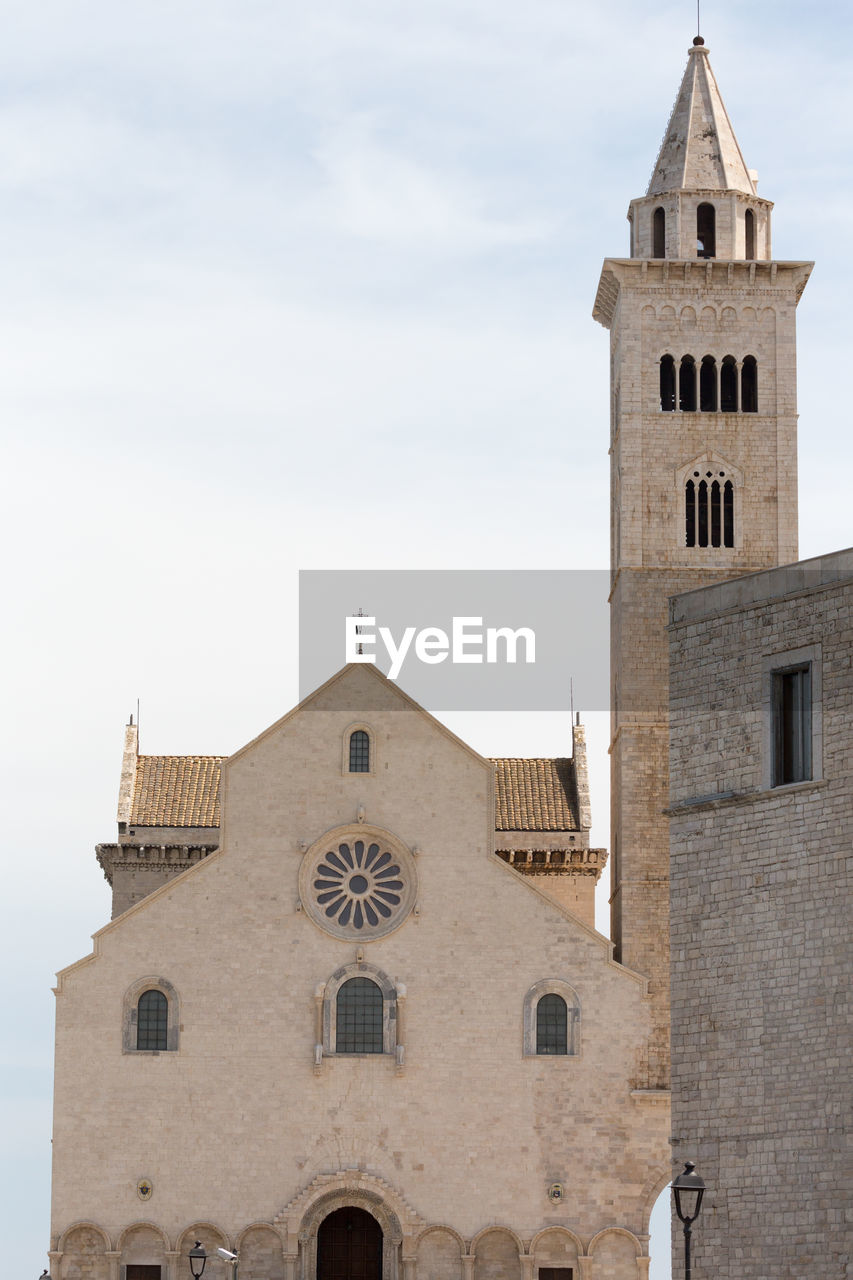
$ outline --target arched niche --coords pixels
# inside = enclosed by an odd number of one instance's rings
[[[62,1280],[110,1280],[110,1261],[106,1255],[110,1245],[109,1236],[94,1223],[83,1222],[74,1225],[65,1232],[60,1242],[60,1250],[62,1254]]]
[[[507,1228],[487,1228],[472,1241],[471,1252],[475,1255],[474,1268],[474,1280],[520,1280],[521,1267],[520,1256],[524,1251],[522,1243],[516,1235]]]
[[[255,1223],[246,1228],[238,1237],[236,1242],[239,1255],[239,1270],[240,1280],[285,1280],[285,1267],[281,1237],[272,1225],[263,1223]]]
[[[463,1274],[462,1256],[466,1253],[464,1242],[460,1236],[450,1228],[439,1226],[429,1228],[418,1237],[416,1245],[418,1276],[431,1280],[462,1280]]]

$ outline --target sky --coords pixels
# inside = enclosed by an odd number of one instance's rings
[[[627,202],[644,193],[696,27],[692,1],[641,6],[622,0],[426,0],[406,6],[387,0],[152,0],[140,7],[95,0],[0,0],[0,373],[5,612],[3,737],[6,1012],[0,1074],[4,1111],[8,1276],[38,1275],[48,1246],[53,974],[90,950],[89,935],[109,917],[109,892],[94,858],[94,844],[113,838],[123,724],[140,699],[143,752],[228,754],[284,713],[297,700],[296,595],[300,568],[605,568],[608,563],[608,337],[590,318],[602,258],[628,255]],[[740,146],[774,207],[774,256],[818,263],[799,308],[800,552],[804,557],[850,545],[851,412],[842,374],[849,362],[852,83],[848,7],[836,1],[809,9],[791,0],[705,0],[701,27]],[[446,721],[484,754],[567,754],[570,730],[565,714],[455,716]],[[595,842],[607,846],[606,725],[589,714]],[[652,1280],[668,1274],[658,1249]]]

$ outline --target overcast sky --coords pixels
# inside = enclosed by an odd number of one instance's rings
[[[299,568],[604,568],[608,562],[608,336],[590,317],[602,257],[628,255],[627,201],[644,193],[696,27],[692,0],[646,6],[626,1],[393,0],[151,0],[138,7],[95,0],[0,1],[0,388],[4,437],[5,653],[6,1041],[3,1059],[9,1218],[4,1275],[38,1275],[48,1245],[52,975],[85,953],[110,904],[92,846],[113,837],[122,726],[141,698],[143,751],[229,753],[287,710],[296,698],[295,580]],[[775,201],[774,256],[818,262],[799,310],[801,555],[850,544],[850,398],[851,74],[848,8],[838,0],[806,9],[792,0],[704,0],[702,32],[747,164],[760,172],[760,194]],[[447,718],[485,754],[567,754],[570,728],[564,716]],[[591,716],[598,843],[607,844],[605,726]]]

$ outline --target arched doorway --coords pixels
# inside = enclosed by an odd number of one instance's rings
[[[347,1206],[330,1213],[323,1221],[317,1234],[317,1280],[382,1280],[382,1257],[383,1235],[380,1225],[372,1215],[363,1209]]]

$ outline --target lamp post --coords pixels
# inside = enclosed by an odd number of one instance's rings
[[[193,1280],[201,1280],[208,1256],[200,1241],[196,1241],[194,1246],[189,1252],[189,1263]],[[219,1256],[231,1264],[232,1271],[232,1280],[237,1280],[237,1274],[238,1254],[220,1247],[216,1251]]]
[[[674,1179],[672,1186],[677,1216],[683,1224],[685,1247],[685,1280],[691,1280],[691,1261],[690,1254],[691,1226],[699,1214],[705,1189],[705,1184],[701,1177],[694,1173],[695,1163],[688,1161],[685,1165],[684,1172]]]
[[[191,1273],[194,1280],[201,1280],[206,1263],[207,1257],[206,1252],[202,1246],[200,1241],[196,1241],[194,1246],[189,1252],[189,1260]]]

